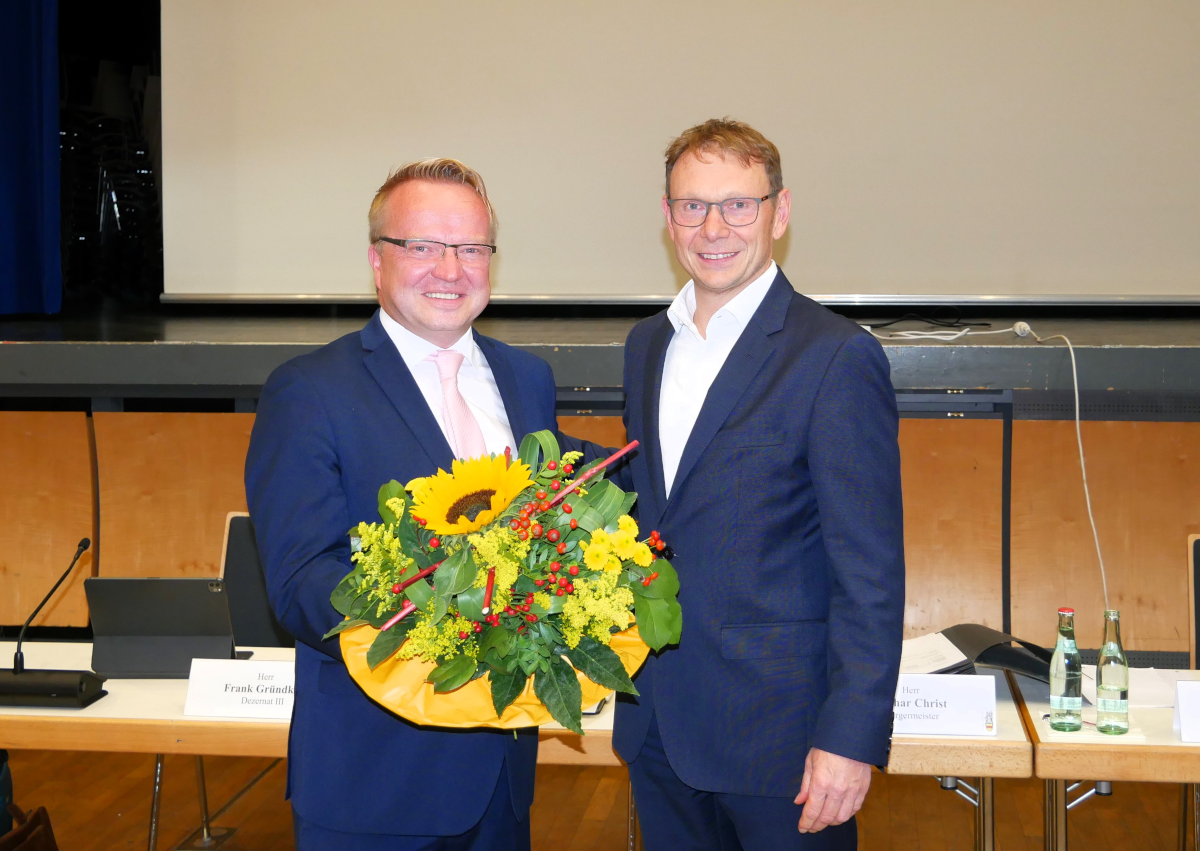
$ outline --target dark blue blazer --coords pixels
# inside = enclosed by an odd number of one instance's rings
[[[792,797],[799,791],[807,751],[814,747],[872,764],[886,763],[902,636],[904,573],[897,411],[886,358],[878,342],[858,326],[796,293],[781,270],[713,383],[686,444],[671,493],[666,495],[659,443],[659,397],[665,354],[674,330],[665,312],[640,322],[629,335],[625,352],[626,427],[643,448],[631,465],[642,529],[657,529],[675,551],[683,613],[681,642],[651,657],[635,681],[641,698],[619,697],[614,738],[616,749],[628,763],[637,757],[655,712],[671,766],[685,783],[702,790],[746,795]]]
[[[349,677],[336,638],[323,642],[321,637],[342,619],[330,603],[331,591],[351,568],[348,530],[361,521],[377,521],[377,490],[391,478],[403,483],[451,466],[453,454],[420,391],[376,314],[364,329],[278,367],[263,388],[247,458],[246,489],[272,605],[282,624],[296,637],[296,695],[289,742],[288,781],[293,806],[304,819],[341,832],[455,836],[479,822],[493,794],[502,764],[507,764],[515,812],[523,820],[533,799],[537,731],[461,731],[419,727],[396,717],[368,699]],[[556,430],[554,376],[546,361],[476,333],[475,338],[491,366],[516,440],[539,429]]]

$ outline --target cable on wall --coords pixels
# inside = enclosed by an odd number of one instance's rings
[[[979,330],[979,326],[958,322],[932,321],[911,315],[902,318],[913,318],[943,326],[944,330],[921,331],[909,330],[881,333],[876,329],[892,325],[902,320],[872,325],[861,326],[879,340],[935,340],[945,342],[953,342],[968,336],[974,336],[1013,333],[1022,338],[1031,337],[1039,345],[1059,338],[1065,342],[1069,352],[1072,368],[1075,426],[1085,500],[1101,575],[1105,608],[1110,609],[1105,566],[1091,501],[1081,429],[1080,395],[1076,357],[1072,343],[1064,334],[1058,334],[1042,337],[1036,334],[1027,322],[1019,321],[1009,328],[990,330]]]

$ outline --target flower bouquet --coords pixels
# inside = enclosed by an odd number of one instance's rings
[[[671,553],[655,531],[643,539],[629,512],[636,498],[603,478],[604,468],[637,446],[636,441],[607,459],[575,469],[581,453],[562,454],[552,432],[543,431],[525,437],[515,460],[508,454],[453,462],[452,469],[402,485],[392,480],[378,491],[379,523],[361,523],[350,531],[354,568],[331,594],[332,605],[346,618],[325,637],[338,635],[350,674],[371,698],[411,721],[442,726],[519,727],[553,720],[581,734],[581,710],[612,690],[637,694],[630,678],[651,650],[679,641],[681,626],[677,574],[665,556]]]

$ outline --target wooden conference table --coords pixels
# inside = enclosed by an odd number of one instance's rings
[[[1200,784],[1200,744],[1183,743],[1173,727],[1174,706],[1138,706],[1139,681],[1131,682],[1130,732],[1116,737],[1095,731],[1095,706],[1083,707],[1084,729],[1073,733],[1060,733],[1049,728],[1049,684],[1018,675],[1015,680],[1020,708],[1033,742],[1036,776],[1045,780],[1045,848],[1049,851],[1067,851],[1067,811],[1093,794],[1089,790],[1068,803],[1068,794],[1084,781],[1096,781],[1099,794],[1111,794],[1111,781],[1161,782],[1186,784],[1181,797],[1179,848],[1185,847],[1188,826],[1186,818],[1187,784]],[[1163,671],[1159,672],[1171,683],[1176,679],[1200,679],[1200,671]],[[1195,806],[1192,828],[1200,840],[1200,812]],[[1165,703],[1173,687],[1167,684],[1158,703]],[[1200,805],[1200,786],[1193,786],[1193,794]]]
[[[0,707],[0,748],[133,752],[158,754],[153,792],[150,849],[155,847],[162,758],[164,754],[244,756],[286,758],[289,722],[277,720],[183,716],[187,680],[108,680],[104,685],[110,694],[83,710]],[[943,788],[955,789],[954,778],[981,778],[976,793],[976,849],[991,851],[994,841],[992,778],[1032,776],[1032,751],[1006,676],[1000,671],[982,671],[997,678],[997,736],[984,738],[921,736],[895,736],[892,745],[887,773],[942,777]],[[582,719],[586,735],[581,737],[554,724],[541,727],[538,763],[615,766],[623,764],[612,749],[613,702],[609,702],[599,714]],[[26,667],[90,670],[91,644],[71,642],[25,642]],[[293,650],[278,648],[240,648],[254,651],[255,660],[292,660]],[[14,642],[0,642],[0,658],[8,658],[15,649]]]

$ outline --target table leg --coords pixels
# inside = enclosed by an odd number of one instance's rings
[[[1177,837],[1177,851],[1186,851],[1187,845],[1187,837],[1190,826],[1188,815],[1189,811],[1190,784],[1180,784],[1179,809],[1179,813]]]
[[[994,806],[994,780],[990,778],[980,778],[975,813],[975,836],[974,845],[975,851],[994,851],[995,845]]]
[[[1188,784],[1192,792],[1192,805],[1193,833],[1194,837],[1193,848],[1200,851],[1200,784]]]
[[[1044,815],[1044,848],[1048,851],[1067,851],[1067,797],[1066,780],[1045,780]]]
[[[153,784],[148,841],[148,851],[156,851],[157,845],[158,822],[160,805],[162,776],[164,761],[164,754],[157,754],[155,758],[155,770]]]
[[[196,766],[197,791],[201,823],[200,828],[175,848],[175,851],[193,851],[218,848],[236,832],[236,828],[215,827],[210,824],[203,756],[196,755]]]
[[[637,847],[638,832],[637,815],[634,800],[632,783],[630,779],[628,786],[628,822],[627,843],[628,851],[640,851]]]

